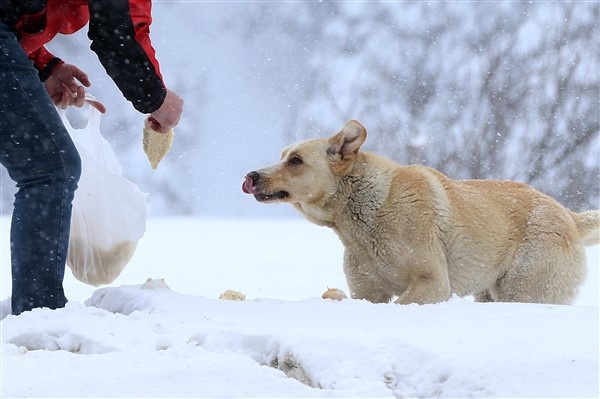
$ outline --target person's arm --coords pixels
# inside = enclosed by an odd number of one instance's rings
[[[38,70],[39,76],[41,81],[46,81],[50,75],[54,72],[54,70],[64,63],[61,59],[55,56],[49,52],[46,48],[42,46],[42,47],[28,55],[28,58],[34,62],[34,67]]]
[[[98,56],[101,63],[123,94],[140,113],[151,114],[161,108],[167,96],[167,89],[163,81],[159,66],[155,56],[155,51],[151,44],[149,33],[151,21],[151,0],[89,0],[90,20],[88,36],[92,42],[91,48]]]

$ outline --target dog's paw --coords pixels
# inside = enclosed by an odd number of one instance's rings
[[[242,293],[238,291],[232,290],[225,290],[219,297],[219,299],[224,300],[242,301],[246,299],[246,296]]]
[[[342,290],[335,288],[328,288],[322,295],[323,300],[324,299],[331,299],[335,300],[340,301],[347,298],[347,297],[343,290]]]
[[[164,290],[171,290],[166,283],[166,282],[163,278],[159,279],[156,279],[148,278],[146,282],[140,286],[143,289]]]

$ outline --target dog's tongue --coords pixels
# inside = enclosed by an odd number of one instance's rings
[[[253,179],[248,176],[246,176],[244,181],[242,185],[242,189],[244,193],[251,194],[257,194],[260,192],[254,188],[254,184]]]

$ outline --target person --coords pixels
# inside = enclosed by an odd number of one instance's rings
[[[149,29],[151,21],[151,0],[0,0],[0,161],[18,188],[15,196],[10,235],[12,285],[11,310],[14,315],[39,307],[60,308],[66,304],[63,282],[69,237],[72,202],[81,171],[81,160],[54,106],[84,106],[85,89],[91,85],[88,75],[78,67],[67,63],[50,53],[44,46],[58,34],[72,34],[87,25],[91,48],[126,99],[141,113],[148,114],[153,128],[160,132],[166,132],[178,124],[183,108],[183,99],[166,87],[150,40]],[[106,110],[102,103],[94,101],[93,106],[102,112]]]

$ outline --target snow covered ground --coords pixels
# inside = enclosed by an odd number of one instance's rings
[[[110,287],[96,288],[79,283],[67,272],[65,287],[70,301],[65,309],[54,311],[37,309],[17,317],[5,315],[11,288],[8,249],[8,218],[1,218],[2,316],[1,397],[455,397],[599,397],[599,247],[588,249],[589,277],[575,306],[494,303],[482,304],[455,297],[446,303],[423,306],[375,305],[362,301],[346,300],[339,302],[319,298],[329,286],[347,290],[341,267],[342,246],[333,232],[301,220],[218,220],[183,218],[151,219],[135,256],[121,276]],[[240,302],[217,299],[227,289],[242,291],[248,298]]]

